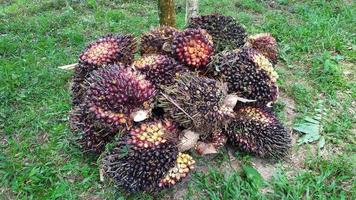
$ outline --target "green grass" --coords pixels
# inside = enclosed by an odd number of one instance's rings
[[[350,191],[355,189],[356,182],[353,178],[352,163],[345,157],[340,157],[333,160],[327,161],[317,157],[312,160],[306,161],[306,168],[296,174],[293,178],[285,172],[281,170],[277,172],[270,182],[257,183],[258,177],[249,178],[244,171],[242,172],[235,171],[228,173],[211,168],[207,174],[196,172],[194,178],[190,185],[190,195],[197,196],[201,199],[208,196],[208,199],[234,199],[238,198],[247,199],[344,199],[349,198],[353,200],[356,196],[355,192]]]
[[[121,193],[111,186],[100,183],[96,160],[84,157],[72,142],[73,137],[67,125],[70,104],[69,83],[72,72],[58,70],[57,66],[76,62],[77,56],[87,43],[99,36],[112,32],[140,34],[150,28],[158,25],[156,1],[107,1],[27,1],[23,0],[11,1],[1,1],[0,16],[0,199],[85,199],[97,197],[105,199],[122,198]],[[246,26],[248,33],[269,32],[277,38],[280,50],[280,62],[276,69],[280,75],[280,90],[296,102],[297,120],[308,114],[313,114],[318,101],[323,101],[328,114],[323,124],[323,133],[330,148],[326,150],[331,156],[313,156],[306,159],[304,167],[292,169],[281,167],[273,179],[258,187],[241,172],[225,173],[217,169],[217,165],[211,165],[211,170],[204,174],[197,172],[193,175],[186,198],[195,199],[206,196],[211,199],[228,199],[236,197],[258,199],[355,199],[355,157],[350,156],[355,152],[355,69],[356,55],[355,34],[356,4],[347,0],[321,0],[307,1],[285,0],[270,1],[250,0],[200,0],[200,13],[213,13],[218,12],[233,16]],[[184,26],[184,1],[177,0],[177,20],[179,28]],[[144,194],[129,198],[154,198]],[[175,190],[160,195],[173,195]],[[263,188],[268,188],[273,192],[263,192]],[[219,155],[213,163],[223,159]]]

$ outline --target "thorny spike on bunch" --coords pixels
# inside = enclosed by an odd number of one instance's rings
[[[72,92],[72,102],[73,106],[79,105],[82,101],[86,86],[85,85],[85,81],[89,76],[91,72],[105,66],[109,64],[121,63],[125,63],[130,64],[132,61],[136,47],[136,43],[134,37],[131,35],[108,35],[98,39],[92,43],[88,45],[79,57],[79,61],[78,65],[75,69],[75,72],[72,80],[72,84],[71,88]]]
[[[173,45],[172,47],[174,55],[176,56],[179,61],[185,64],[194,68],[198,68],[204,66],[209,62],[214,50],[213,47],[213,43],[211,37],[205,30],[201,29],[187,29],[179,33],[174,36]]]
[[[104,171],[109,177],[113,178],[117,186],[121,186],[129,193],[131,193],[143,191],[150,192],[159,190],[159,182],[167,173],[170,168],[174,167],[178,154],[178,150],[175,141],[171,140],[169,135],[174,131],[171,126],[171,122],[161,122],[157,121],[152,123],[148,123],[141,132],[136,132],[136,130],[120,140],[117,145],[104,156],[103,161],[103,167]],[[158,128],[157,133],[163,130],[163,134],[151,141],[150,140],[154,138],[154,134],[148,134],[148,129],[152,129]],[[148,145],[140,145],[141,141],[146,141]],[[143,136],[148,136],[144,138],[140,138]],[[137,140],[137,143],[132,141]],[[138,128],[141,130],[142,126]]]
[[[220,52],[227,49],[234,49],[239,48],[245,44],[245,40],[247,35],[245,28],[234,19],[231,17],[218,14],[210,14],[212,15],[199,16],[191,19],[188,25],[189,28],[200,28],[204,29],[212,36],[216,52]]]
[[[72,109],[70,116],[70,125],[73,133],[78,134],[77,142],[82,150],[86,153],[99,154],[103,151],[106,144],[111,141],[114,137],[114,136],[120,131],[116,129],[96,127],[94,121],[88,117],[88,111],[84,105],[79,105]]]
[[[156,92],[154,86],[141,75],[129,68],[121,67],[123,66],[112,65],[94,72],[88,79],[88,87],[84,102],[88,107],[92,118],[105,127],[111,127],[130,126],[132,123],[132,119],[129,115],[138,110],[150,110],[152,106],[151,103]]]
[[[159,97],[159,106],[163,107],[167,114],[174,120],[184,127],[206,136],[218,129],[224,126],[224,123],[227,123],[228,119],[233,116],[233,112],[232,108],[229,109],[222,104],[226,96],[223,85],[213,79],[198,76],[192,73],[183,73],[174,85],[164,87],[162,94]]]
[[[250,36],[247,40],[246,46],[253,48],[259,51],[274,64],[278,63],[277,62],[278,56],[278,51],[276,39],[268,33],[260,33],[262,34],[258,34]]]
[[[243,48],[236,50],[223,52],[215,56],[213,60],[209,65],[208,69],[214,73],[218,78],[227,83],[229,93],[236,93],[237,96],[247,99],[257,101],[249,104],[263,105],[264,106],[271,102],[277,101],[278,93],[278,87],[276,81],[278,76],[270,63],[260,53],[249,48]]]
[[[168,54],[168,55],[172,54],[172,50],[171,48],[173,40],[174,35],[180,32],[176,29],[168,26],[162,26],[157,28],[156,28],[142,35],[141,40],[141,55],[158,54]]]
[[[186,178],[189,173],[194,169],[195,160],[189,155],[184,153],[179,153],[174,167],[169,170],[165,177],[161,179],[159,183],[159,187],[164,188],[171,187],[175,185],[179,182]]]
[[[177,77],[179,73],[183,72],[183,66],[179,64],[176,60],[168,56],[164,55],[148,55],[150,56],[145,56],[135,61],[134,60],[133,67],[135,68],[143,74],[145,75],[147,80],[148,80],[156,86],[156,88],[160,88],[161,85],[168,85],[172,84]]]
[[[258,107],[246,106],[247,107],[242,107],[236,110],[236,117],[234,121],[228,125],[225,131],[228,137],[228,142],[232,144],[242,150],[246,152],[250,153],[266,158],[273,158],[277,159],[282,157],[287,154],[291,144],[291,138],[286,129],[281,124],[273,113],[269,110]]]

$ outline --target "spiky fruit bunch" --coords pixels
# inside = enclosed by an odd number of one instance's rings
[[[72,104],[73,106],[77,106],[82,102],[85,91],[85,79],[89,76],[90,72],[94,71],[94,70],[98,69],[98,66],[95,66],[87,65],[79,63],[75,69],[74,74],[72,78],[71,86]]]
[[[136,47],[134,37],[131,35],[108,35],[103,37],[102,37],[87,46],[87,48],[83,51],[79,57],[79,61],[84,64],[91,65],[98,65],[111,64],[119,62],[126,64],[130,64],[132,61],[134,53]]]
[[[139,71],[146,76],[146,78],[158,88],[162,85],[168,85],[173,83],[175,79],[179,72],[183,71],[182,65],[178,64],[176,60],[172,58],[165,55],[148,55],[150,56],[145,56],[135,61],[134,60],[133,66]]]
[[[141,40],[141,55],[158,54],[171,54],[171,47],[174,35],[180,32],[176,29],[168,26],[161,26],[146,33],[142,35]]]
[[[175,35],[172,48],[174,54],[180,62],[192,67],[197,68],[204,66],[209,62],[214,50],[213,47],[213,43],[209,34],[205,30],[201,29],[187,29]]]
[[[273,63],[277,63],[278,50],[277,45],[276,39],[268,33],[261,33],[263,34],[258,34],[250,36],[247,40],[247,44],[246,45],[255,49],[259,51]]]
[[[268,61],[260,54],[250,52],[254,50],[242,48],[238,50],[223,52],[214,57],[214,61],[210,63],[210,68],[215,71],[215,73],[222,81],[227,83],[229,93],[235,93],[239,96],[251,100],[255,100],[254,104],[265,105],[276,100],[278,96],[278,87],[276,82],[278,77],[278,75]]]
[[[291,138],[287,131],[281,124],[276,117],[271,111],[258,107],[246,106],[248,107],[242,107],[236,110],[236,118],[225,130],[228,137],[228,142],[237,147],[243,151],[257,155],[261,157],[268,158],[281,158],[287,154],[291,144]]]
[[[74,76],[73,76],[71,89],[72,91],[72,103],[74,106],[78,105],[82,102],[85,91],[85,80],[91,72],[99,68],[104,67],[109,64],[119,63],[123,63],[130,64],[133,58],[136,46],[135,40],[132,35],[108,35],[98,39],[92,43],[88,45],[84,51],[80,54],[79,58],[79,62],[75,70]]]
[[[124,138],[121,139],[115,147],[104,156],[103,161],[103,167],[104,171],[109,177],[113,178],[117,186],[121,186],[129,193],[144,191],[150,192],[158,190],[160,181],[175,164],[178,154],[178,150],[175,141],[166,136],[169,132],[162,123],[162,127],[158,130],[164,130],[164,134],[161,136],[162,140],[156,139],[157,145],[154,141],[152,133],[149,137],[145,136],[148,132],[147,128],[143,131],[132,133]],[[141,137],[146,137],[143,140],[148,142],[149,146],[142,145],[138,142],[133,141]],[[147,127],[157,127],[161,126],[157,124],[148,124]],[[153,139],[153,141],[148,140]]]
[[[165,177],[161,179],[159,183],[159,187],[164,188],[171,187],[175,185],[179,182],[183,180],[194,168],[195,161],[190,155],[183,153],[179,152],[176,162],[174,167],[169,170]]]
[[[191,19],[188,25],[189,28],[200,28],[204,29],[212,36],[214,44],[215,50],[219,52],[226,49],[235,49],[240,47],[244,45],[247,34],[245,28],[234,19],[231,17],[218,14],[210,14],[212,15],[199,16]]]
[[[170,117],[181,125],[206,136],[223,125],[221,124],[234,114],[233,113],[232,109],[230,110],[223,105],[223,101],[226,96],[224,88],[222,84],[213,79],[198,76],[192,73],[183,73],[175,84],[163,88],[163,94],[159,97],[160,105]]]
[[[86,153],[99,154],[103,151],[106,144],[111,141],[118,132],[119,131],[111,128],[104,128],[96,127],[94,121],[88,117],[88,113],[85,106],[81,105],[76,107],[71,111],[70,118],[70,124],[72,131],[78,135],[77,142],[81,149]]]
[[[141,75],[131,69],[116,65],[112,65],[94,72],[92,74],[88,79],[88,87],[84,101],[91,114],[90,116],[99,123],[106,127],[130,126],[132,122],[130,115],[134,112],[140,110],[147,110],[151,109],[151,105],[152,97],[154,97],[156,92],[154,86]]]

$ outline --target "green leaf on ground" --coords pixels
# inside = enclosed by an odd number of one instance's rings
[[[245,164],[242,165],[243,172],[246,176],[247,180],[253,184],[257,187],[260,187],[264,182],[264,180],[261,174],[254,168],[251,165]]]

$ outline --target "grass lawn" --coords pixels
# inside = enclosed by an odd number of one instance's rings
[[[319,142],[294,146],[290,158],[278,163],[265,162],[241,153],[222,153],[212,157],[198,159],[198,170],[193,174],[190,182],[171,190],[158,194],[157,198],[218,199],[356,199],[355,165],[356,161],[356,99],[356,3],[348,0],[200,0],[200,12],[205,14],[217,12],[232,16],[245,25],[249,33],[269,32],[278,39],[280,51],[280,59],[277,69],[280,76],[279,82],[282,95],[276,107],[279,116],[289,129],[305,117],[314,115],[322,109],[323,117],[321,121],[322,135],[326,142],[322,149]],[[137,36],[158,24],[156,1],[130,0],[105,1],[53,0],[42,1],[10,0],[0,0],[0,183],[0,199],[148,199],[155,198],[146,194],[138,194],[127,197],[109,184],[104,184],[99,181],[99,174],[96,159],[85,157],[73,143],[73,136],[68,127],[68,114],[70,107],[69,83],[73,72],[60,70],[58,66],[76,62],[78,55],[88,42],[106,33],[132,33]],[[184,27],[185,4],[183,0],[177,0],[177,22],[179,27]],[[298,139],[299,134],[294,132],[293,137]]]

